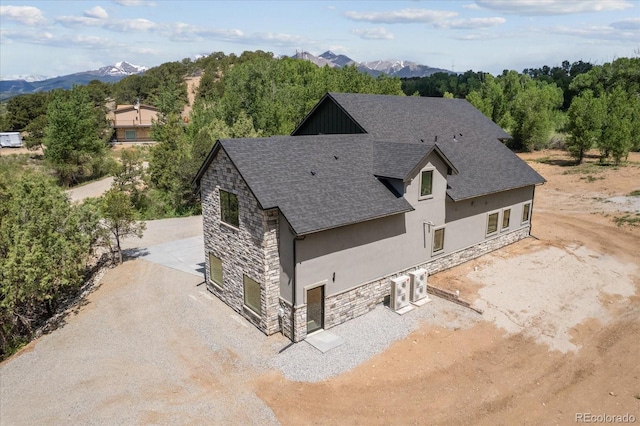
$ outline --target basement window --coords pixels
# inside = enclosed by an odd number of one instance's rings
[[[222,260],[211,253],[209,253],[210,280],[219,287],[222,287],[223,283],[223,271]]]
[[[237,195],[220,189],[220,197],[221,219],[224,222],[235,227],[239,227],[238,203],[238,199]]]
[[[251,278],[246,275],[243,275],[244,299],[244,305],[256,314],[261,315],[261,297],[260,284]]]

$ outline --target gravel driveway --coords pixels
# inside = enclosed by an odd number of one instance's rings
[[[0,425],[66,424],[278,424],[274,414],[253,392],[253,379],[274,369],[293,381],[319,381],[353,368],[418,327],[421,322],[462,327],[480,320],[481,316],[463,308],[438,299],[401,317],[384,307],[330,330],[345,339],[345,344],[324,354],[305,342],[293,345],[280,334],[267,337],[208,292],[201,277],[134,257],[106,273],[96,290],[90,294],[80,307],[68,315],[62,327],[35,341],[14,357],[0,364]],[[167,243],[170,238],[183,239],[197,235],[200,217],[148,222],[147,235],[141,240],[128,240],[127,245],[132,254],[145,252],[145,248]]]

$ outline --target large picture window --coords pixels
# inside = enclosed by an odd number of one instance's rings
[[[223,284],[223,275],[222,260],[210,253],[209,256],[210,276],[210,280],[216,284],[221,287]]]
[[[246,306],[259,315],[261,315],[261,299],[260,284],[244,274],[243,282],[244,292],[244,305]]]
[[[487,228],[487,235],[490,235],[496,233],[498,229],[498,226],[499,212],[495,212],[488,215]]]
[[[432,253],[435,254],[442,252],[444,248],[444,244],[445,228],[441,228],[434,230],[433,239],[433,246]]]
[[[135,130],[125,130],[125,139],[128,140],[137,140],[137,131]]]
[[[420,197],[428,197],[432,195],[433,177],[433,170],[422,171],[421,176]]]
[[[238,204],[238,200],[237,195],[220,189],[221,220],[222,221],[235,227],[239,226]]]

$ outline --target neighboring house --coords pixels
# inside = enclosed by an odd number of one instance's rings
[[[404,304],[402,290],[408,274],[416,280],[461,263],[529,236],[535,186],[544,182],[542,177],[502,144],[510,136],[465,100],[436,98],[327,93],[290,136],[249,139],[226,139],[217,141],[194,180],[201,192],[206,257],[207,288],[266,334],[281,332],[296,342],[317,329],[330,328],[369,311],[389,297],[393,308]]]
[[[0,148],[11,147],[18,148],[23,146],[21,136],[19,132],[0,132]]]
[[[147,105],[137,104],[135,105],[120,105],[113,111],[113,115],[110,119],[115,132],[115,138],[117,142],[145,142],[152,141],[151,134],[151,126],[153,122],[157,120],[158,112],[157,108]]]

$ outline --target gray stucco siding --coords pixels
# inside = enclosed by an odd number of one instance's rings
[[[325,296],[328,296],[345,291],[363,283],[368,282],[426,261],[432,257],[432,233],[434,228],[424,224],[431,221],[436,227],[445,225],[445,211],[447,166],[437,154],[433,153],[424,160],[413,178],[405,182],[405,199],[416,209],[410,212],[333,229],[309,235],[297,242],[296,286],[298,290],[296,296],[296,306],[303,303],[304,288],[326,280]],[[433,170],[433,184],[431,197],[420,199],[420,177],[423,170]]]
[[[475,198],[458,202],[453,202],[449,198],[446,202],[446,228],[445,235],[447,252],[456,251],[479,243],[487,239],[494,238],[505,232],[515,231],[530,224],[521,224],[523,205],[531,202],[533,195],[533,187],[531,186]],[[498,229],[496,233],[487,236],[487,228],[488,214],[498,212]],[[509,226],[506,230],[502,228],[503,211],[511,209]]]
[[[407,213],[333,229],[309,235],[297,242],[296,273],[296,306],[303,304],[304,288],[326,281],[325,293],[327,297],[353,289],[360,285],[412,267],[482,243],[490,239],[530,226],[521,222],[523,205],[532,201],[534,187],[526,187],[455,203],[446,197],[446,164],[435,154],[430,156],[414,177],[405,183],[405,197],[416,210]],[[424,170],[434,170],[433,185],[433,196],[427,199],[420,199],[420,173]],[[445,228],[444,250],[432,255],[434,231],[440,228]],[[488,212],[499,211],[499,226],[496,234],[486,235]],[[510,227],[501,230],[503,212],[506,208],[511,210]]]

